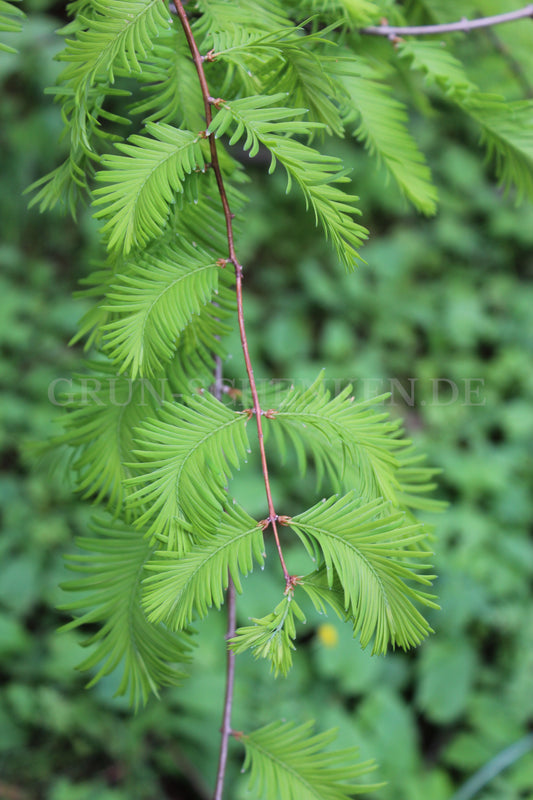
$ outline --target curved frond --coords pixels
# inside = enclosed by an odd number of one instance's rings
[[[304,0],[303,6],[310,14],[320,14],[338,23],[340,20],[353,26],[362,27],[371,24],[379,19],[383,15],[383,11],[374,0]]]
[[[429,81],[435,83],[481,126],[481,141],[486,145],[488,157],[494,162],[497,177],[505,188],[516,187],[519,200],[523,195],[533,198],[533,102],[528,100],[507,103],[497,96],[484,94],[468,79],[461,63],[456,59],[439,43],[407,40],[398,44],[400,56],[410,58],[412,67],[423,71]]]
[[[332,399],[323,382],[322,374],[312,385],[304,390],[292,388],[277,409],[271,411],[265,425],[274,436],[283,456],[286,449],[286,437],[294,446],[303,472],[306,464],[306,450],[310,451],[316,462],[319,480],[326,474],[338,477],[333,483],[353,481],[359,488],[360,494],[367,500],[383,497],[398,506],[397,492],[399,488],[395,474],[399,464],[396,452],[410,443],[400,438],[400,421],[391,421],[387,413],[374,411],[372,407],[383,398],[378,397],[357,403],[351,395],[352,387],[348,386],[338,395]]]
[[[287,675],[292,665],[292,656],[291,651],[295,649],[293,641],[296,636],[295,617],[305,624],[305,616],[294,599],[293,592],[288,592],[283,599],[274,610],[263,618],[252,618],[253,625],[238,628],[235,637],[229,640],[229,646],[237,654],[244,652],[251,649],[255,658],[265,658],[270,661],[271,669],[277,677],[280,672],[283,676]]]
[[[204,109],[202,97],[194,65],[190,57],[190,52],[183,31],[173,27],[167,34],[163,34],[156,42],[148,60],[142,62],[142,69],[137,78],[141,85],[142,97],[132,104],[131,109],[132,114],[142,114],[145,122],[163,122],[177,124],[189,130],[200,130],[205,127]]]
[[[167,247],[158,257],[147,253],[142,254],[128,264],[108,291],[104,308],[115,316],[105,327],[104,346],[109,356],[116,362],[120,362],[120,371],[129,370],[132,377],[152,375],[171,359],[176,349],[177,337],[217,290],[219,268],[206,253],[184,242]]]
[[[76,383],[65,378],[67,388],[65,401],[60,401],[69,411],[62,421],[65,432],[54,439],[55,444],[65,444],[74,449],[72,465],[77,475],[77,490],[83,493],[83,498],[91,498],[95,503],[105,502],[108,508],[115,513],[123,512],[125,497],[133,491],[123,482],[132,476],[131,454],[134,446],[134,430],[142,421],[155,415],[156,408],[169,397],[168,381],[161,376],[152,380],[135,380],[117,376],[110,367],[104,373],[105,365],[94,363],[94,374],[77,376]],[[63,388],[63,384],[58,384],[57,389]]]
[[[153,138],[137,135],[130,136],[128,143],[118,143],[115,148],[126,155],[109,154],[103,157],[102,163],[105,168],[96,174],[97,181],[108,185],[95,190],[96,199],[93,205],[105,207],[95,214],[96,218],[109,218],[102,229],[109,235],[108,249],[128,254],[134,245],[142,247],[162,231],[168,218],[171,204],[175,202],[175,194],[183,192],[185,176],[204,169],[204,161],[200,144],[200,135],[186,130],[180,130],[164,123],[147,123],[146,128]]]
[[[114,74],[117,69],[133,72],[141,72],[139,59],[147,57],[152,49],[154,40],[172,24],[167,6],[159,0],[91,0],[91,14],[84,16],[78,14],[76,21],[76,37],[66,41],[66,49],[60,54],[59,59],[68,63],[59,80],[70,84],[80,97],[99,79],[103,78],[110,83],[114,83]]]
[[[273,90],[286,93],[285,104],[297,108],[306,108],[310,121],[321,123],[328,134],[343,137],[344,128],[336,99],[339,93],[339,87],[324,68],[327,59],[322,55],[318,55],[305,47],[308,41],[313,41],[311,35],[282,49],[283,61],[270,77],[267,86],[267,91]]]
[[[369,153],[383,163],[389,173],[394,179],[402,192],[415,207],[427,215],[433,215],[436,211],[437,192],[431,178],[431,173],[424,156],[407,128],[408,116],[406,106],[391,95],[391,88],[377,79],[372,70],[363,68],[358,62],[346,60],[342,80],[349,99],[343,106],[343,120],[345,124],[356,124],[352,134],[364,144]]]
[[[315,222],[321,224],[327,237],[331,239],[339,257],[347,268],[352,268],[358,257],[356,251],[367,237],[366,229],[355,222],[352,215],[360,213],[353,203],[359,198],[341,191],[336,184],[348,182],[339,159],[324,155],[294,139],[292,135],[307,135],[321,125],[294,119],[305,113],[304,109],[272,107],[285,97],[279,94],[270,96],[254,96],[222,104],[208,131],[220,136],[229,129],[233,129],[229,144],[234,144],[244,136],[244,149],[250,151],[250,156],[256,155],[261,143],[269,150],[272,158],[270,172],[274,170],[278,160],[284,167],[288,176],[287,192],[289,191],[293,180],[299,185],[307,204],[311,206],[315,214]]]
[[[497,177],[505,188],[516,187],[519,201],[524,195],[533,200],[533,101],[502,102],[496,98],[477,95],[466,99],[461,105],[475,120],[481,126],[481,140],[486,146],[488,158],[494,163]]]
[[[398,459],[399,465],[397,476],[399,491],[397,496],[401,507],[411,509],[437,513],[446,509],[447,503],[427,497],[427,494],[435,490],[438,486],[434,481],[435,476],[442,471],[438,468],[425,467],[426,455],[418,453],[414,446],[403,451]]]
[[[312,602],[315,609],[319,614],[327,615],[327,606],[329,606],[341,620],[346,621],[351,618],[345,607],[343,588],[336,574],[333,574],[333,580],[331,581],[331,573],[328,578],[328,571],[323,564],[319,569],[303,577],[298,580],[298,585],[308,596]]]
[[[418,644],[431,632],[431,628],[413,603],[434,607],[433,596],[417,588],[413,584],[431,585],[431,577],[414,570],[426,570],[430,566],[416,563],[416,558],[426,556],[427,552],[412,548],[425,537],[420,525],[404,526],[402,513],[383,516],[383,507],[380,501],[362,505],[352,492],[341,498],[335,496],[319,503],[304,513],[292,518],[289,523],[312,552],[318,549],[324,558],[329,580],[332,585],[336,573],[343,588],[345,609],[353,616],[354,634],[360,633],[361,646],[365,647],[374,638],[373,653],[385,653],[389,645],[407,649]]]
[[[12,33],[16,33],[22,30],[21,20],[25,18],[25,13],[15,4],[21,0],[10,0],[10,3],[5,0],[0,0],[0,32]],[[0,51],[11,53],[17,53],[15,49],[0,41]]]
[[[58,205],[67,209],[75,220],[78,205],[81,199],[88,196],[89,191],[88,184],[88,178],[92,176],[94,169],[93,165],[86,155],[76,158],[72,154],[57,167],[28,186],[24,193],[36,192],[29,202],[28,207],[39,206],[40,213],[44,213]]]
[[[453,56],[446,47],[445,43],[441,41],[424,41],[411,39],[400,40],[397,45],[398,54],[404,58],[410,59],[412,68],[423,73],[430,84],[436,84],[446,95],[461,98],[472,92],[477,92],[477,86],[469,80],[460,61]]]
[[[81,599],[67,603],[62,609],[72,611],[87,610],[63,628],[69,629],[95,623],[100,625],[99,630],[83,643],[93,648],[91,654],[79,666],[83,671],[99,667],[89,686],[118,668],[123,668],[123,676],[117,691],[118,696],[128,692],[132,705],[147,701],[150,692],[157,694],[160,687],[179,684],[186,676],[175,664],[189,662],[191,646],[188,635],[172,633],[162,626],[148,622],[140,604],[140,586],[145,566],[154,549],[142,535],[115,521],[112,525],[97,520],[93,526],[97,538],[82,537],[77,544],[86,554],[68,556],[68,567],[81,576],[62,585],[67,592],[82,593]]]
[[[235,302],[235,293],[220,283],[215,302],[209,303],[203,307],[182,332],[178,338],[175,356],[167,366],[166,371],[174,395],[190,396],[191,392],[206,389],[213,383],[214,359],[217,355],[223,362],[227,356],[224,340],[232,330],[232,325],[228,323],[233,313]]]
[[[149,524],[149,534],[169,537],[169,546],[172,550],[175,532],[181,527],[201,531],[216,526],[221,513],[220,494],[231,474],[231,468],[237,468],[241,459],[245,459],[249,447],[246,432],[247,414],[233,412],[209,394],[188,398],[187,406],[177,403],[166,403],[160,408],[156,419],[147,421],[137,430],[136,439],[139,448],[133,451],[139,462],[140,475],[131,479],[128,484],[137,488],[130,499],[131,506],[140,504],[147,507],[138,520],[139,525]]]
[[[209,49],[212,45],[213,35],[229,30],[233,30],[237,27],[244,31],[276,31],[291,24],[280,0],[239,0],[238,5],[232,0],[197,0],[196,6],[201,13],[194,25],[194,32],[197,39],[205,37],[201,44],[201,49]]]
[[[336,731],[332,730],[319,734],[313,734],[314,722],[309,722],[299,726],[292,722],[274,722],[250,734],[239,733],[235,735],[243,745],[246,754],[243,771],[250,770],[250,790],[257,796],[290,800],[349,800],[353,795],[367,793],[377,789],[379,785],[364,785],[359,780],[377,767],[373,761],[358,762],[358,748],[350,748],[334,751],[328,748],[336,740]]]
[[[228,26],[223,30],[213,30],[212,39],[213,59],[241,64],[242,59],[251,56],[252,60],[257,59],[264,63],[281,54],[283,45],[296,42],[299,37],[300,29],[294,26],[280,28],[279,30],[266,30],[261,29],[249,30],[242,26],[236,24]]]
[[[175,239],[176,235],[190,241],[194,242],[205,251],[212,254],[216,260],[227,253],[227,233],[221,203],[217,191],[215,177],[212,170],[208,170],[197,184],[198,194],[193,203],[180,201],[182,196],[178,196],[178,201],[172,213],[167,227],[160,238],[164,241]],[[248,200],[239,189],[232,185],[232,181],[239,182],[243,180],[242,168],[222,150],[219,151],[219,159],[226,182],[226,190],[232,212],[240,215]],[[237,216],[234,222],[236,236],[242,227],[242,219]],[[223,271],[226,275],[232,269]]]
[[[143,605],[150,621],[163,621],[174,630],[181,630],[192,620],[195,613],[202,617],[206,615],[209,608],[214,605],[219,609],[222,604],[230,575],[238,592],[242,592],[240,576],[253,570],[254,559],[261,565],[265,556],[262,527],[237,505],[233,504],[224,509],[218,528],[212,535],[205,537],[187,553],[181,557],[174,553],[160,550],[148,564],[147,568],[151,575],[145,579],[143,587]]]
[[[115,266],[108,263],[97,263],[95,270],[86,277],[81,279],[79,283],[83,287],[73,295],[78,298],[90,299],[92,304],[81,318],[78,324],[78,330],[69,342],[70,346],[84,339],[84,350],[90,350],[93,345],[100,347],[103,335],[103,329],[110,317],[110,313],[104,309],[102,304],[106,293],[110,288],[115,278]]]

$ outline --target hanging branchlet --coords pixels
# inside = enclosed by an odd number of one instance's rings
[[[231,155],[236,144],[252,157],[262,150],[270,160],[269,173],[282,169],[289,191],[297,191],[341,263],[349,270],[362,263],[358,250],[368,237],[345,164],[321,146],[323,138],[352,137],[362,145],[359,156],[377,160],[409,203],[428,217],[436,212],[437,193],[427,160],[410,129],[408,107],[395,96],[396,79],[407,69],[427,80],[440,103],[452,103],[475,124],[502,186],[533,198],[533,160],[529,138],[533,108],[531,101],[505,102],[474,84],[461,62],[440,44],[407,37],[444,30],[415,29],[397,3],[398,26],[377,25],[372,3],[356,4],[342,21],[326,2],[320,13],[328,26],[317,32],[306,26],[308,4],[234,0],[216,16],[200,3],[189,20],[182,0],[173,1],[173,20],[165,2],[126,0],[120,3],[94,3],[90,14],[79,14],[61,57],[63,68],[54,91],[62,110],[70,149],[64,162],[34,184],[34,202],[44,210],[66,201],[74,214],[81,194],[90,196],[107,254],[103,267],[89,278],[85,298],[94,304],[82,319],[77,337],[96,349],[94,403],[87,404],[82,385],[72,389],[73,404],[53,445],[70,450],[79,493],[110,511],[109,522],[95,521],[92,536],[82,538],[83,553],[70,561],[77,575],[66,587],[77,596],[69,607],[78,615],[69,626],[100,625],[83,668],[97,669],[92,683],[123,664],[120,688],[136,705],[163,686],[180,684],[191,656],[191,623],[225,604],[228,611],[228,667],[215,800],[223,799],[230,736],[242,744],[256,795],[302,797],[302,787],[312,785],[317,798],[345,799],[376,787],[363,783],[373,764],[357,762],[353,751],[331,751],[332,734],[315,734],[311,726],[276,722],[252,733],[231,730],[235,654],[248,649],[280,676],[289,672],[300,626],[307,622],[300,604],[307,597],[318,612],[333,611],[376,653],[419,645],[432,631],[425,612],[435,608],[427,527],[418,524],[416,512],[441,510],[430,496],[436,471],[426,466],[395,420],[373,407],[385,397],[359,401],[348,386],[333,397],[322,374],[310,386],[291,389],[261,405],[248,342],[238,224],[245,206],[243,170]],[[237,627],[235,597],[245,586],[244,576],[265,562],[266,538],[273,539],[283,576],[282,598],[273,611]],[[302,476],[313,469],[323,499],[299,513],[278,515],[272,489],[270,453],[297,465]],[[237,471],[246,469],[254,445],[259,452],[266,509],[259,522],[231,497],[231,479]],[[222,371],[236,323],[249,391],[224,386]],[[127,137],[126,120],[107,111],[127,78],[132,112],[138,115],[140,132]],[[361,33],[393,37],[397,58],[378,49],[369,56],[360,46]],[[308,576],[291,574],[284,556],[287,547],[299,547],[311,566]],[[530,8],[493,18],[494,25],[533,15]],[[480,20],[447,26],[447,31],[482,28]],[[120,403],[105,402],[112,388]]]

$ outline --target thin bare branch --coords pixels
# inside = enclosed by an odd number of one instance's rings
[[[518,20],[527,17],[533,18],[533,3],[525,7],[511,12],[469,20],[463,17],[459,22],[421,26],[390,26],[385,24],[377,26],[372,26],[360,29],[360,33],[371,35],[388,36],[386,37],[435,35],[457,32],[469,32],[475,29],[489,27]]]
[[[226,688],[221,729],[221,741],[215,791],[213,800],[222,800],[226,769],[229,737],[232,733],[231,720],[235,674],[235,652],[228,647],[227,652],[226,683]],[[226,640],[233,638],[236,632],[236,590],[230,576],[226,598],[228,621]]]

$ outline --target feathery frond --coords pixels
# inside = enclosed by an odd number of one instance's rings
[[[289,523],[312,553],[317,549],[322,553],[331,584],[336,573],[343,588],[345,607],[353,617],[354,635],[359,633],[363,649],[374,638],[373,653],[385,653],[389,645],[407,649],[420,643],[432,630],[413,602],[435,608],[433,596],[417,588],[411,584],[431,585],[431,577],[414,571],[414,559],[427,555],[424,551],[414,550],[412,546],[425,538],[420,525],[406,526],[402,524],[402,514],[383,515],[382,504],[378,501],[364,505],[352,493],[340,498],[335,496],[319,503],[304,513],[292,518]],[[429,569],[427,564],[417,564],[418,570]]]
[[[165,369],[174,395],[190,396],[191,392],[209,388],[213,381],[213,368],[215,355],[219,357],[223,363],[227,356],[226,346],[223,339],[232,331],[232,326],[227,323],[232,314],[235,302],[234,293],[228,288],[220,284],[215,303],[210,303],[203,307],[198,315],[194,316],[178,339],[176,353]]]
[[[88,182],[94,171],[94,166],[85,153],[78,159],[71,154],[60,165],[34,182],[26,189],[24,193],[36,192],[28,204],[30,208],[37,205],[41,214],[59,205],[67,210],[75,220],[78,205],[81,199],[88,196],[89,192]]]
[[[319,614],[327,615],[327,610],[326,605],[330,607],[341,620],[346,621],[351,618],[350,613],[346,611],[344,599],[344,591],[337,575],[334,572],[332,581],[330,581],[331,575],[328,578],[328,570],[324,564],[321,567],[298,580],[298,587],[305,591],[312,602],[315,609]]]
[[[192,131],[200,130],[205,127],[204,107],[195,69],[183,31],[173,28],[169,32],[162,35],[156,42],[148,60],[142,62],[142,72],[136,77],[141,86],[142,96],[131,105],[131,114],[143,115],[145,122],[164,122],[178,125]]]
[[[235,735],[244,746],[246,755],[242,771],[250,770],[250,790],[257,796],[287,800],[348,800],[356,794],[367,793],[377,789],[378,785],[367,785],[360,783],[360,779],[375,769],[374,761],[358,762],[358,749],[353,747],[331,752],[329,746],[336,740],[336,731],[332,730],[319,734],[313,734],[314,722],[309,722],[299,726],[292,722],[274,722],[250,734],[239,733]]]
[[[287,675],[292,665],[292,656],[291,651],[295,649],[293,641],[296,636],[295,617],[305,624],[305,616],[295,600],[293,592],[288,592],[283,599],[274,610],[263,618],[252,618],[253,625],[240,627],[236,630],[236,636],[229,640],[229,646],[237,654],[244,652],[251,649],[255,658],[265,658],[270,661],[271,669],[277,677],[280,672],[283,676]]]
[[[251,571],[255,561],[261,565],[265,556],[262,527],[237,505],[230,503],[224,510],[218,527],[212,535],[202,538],[201,542],[181,557],[169,551],[159,551],[148,564],[146,569],[152,574],[145,579],[143,587],[143,606],[151,622],[163,621],[173,630],[182,630],[193,618],[195,613],[202,618],[214,604],[218,609],[222,604],[230,575],[238,592],[242,592],[240,576]]]
[[[257,60],[264,63],[276,56],[280,56],[284,45],[297,42],[301,36],[301,30],[293,25],[275,30],[256,29],[252,31],[238,25],[229,25],[222,30],[213,30],[212,40],[213,59],[227,62],[241,63],[242,58],[250,56],[252,61]]]
[[[178,196],[176,205],[173,209],[166,229],[158,240],[164,244],[167,236],[171,240],[178,236],[196,244],[207,252],[212,254],[215,260],[227,254],[227,238],[225,222],[220,201],[216,189],[216,180],[212,170],[208,170],[197,185],[198,194],[193,203],[182,201],[182,195]],[[220,150],[219,157],[223,174],[227,180],[227,193],[233,214],[240,215],[247,202],[247,198],[243,194],[233,183],[237,184],[243,181],[242,168],[227,154]],[[242,221],[238,215],[234,223],[237,237]],[[226,270],[221,274],[226,274],[232,270]]]
[[[106,363],[93,363],[93,374],[76,376],[76,383],[71,382],[65,406],[69,411],[62,421],[65,433],[54,438],[53,442],[58,445],[65,444],[73,449],[72,465],[77,477],[77,490],[96,503],[104,502],[111,512],[118,513],[122,512],[126,495],[133,491],[123,482],[132,476],[131,452],[134,446],[134,430],[144,419],[154,417],[156,408],[169,397],[168,381],[162,375],[150,381],[118,377]]]
[[[15,33],[20,32],[22,28],[21,20],[25,18],[24,12],[17,6],[13,4],[21,1],[19,0],[11,0],[8,2],[5,0],[0,0],[0,32]],[[0,41],[0,51],[11,53],[17,53],[16,49]]]
[[[110,313],[102,307],[103,301],[115,278],[115,274],[118,269],[119,261],[113,264],[97,262],[95,270],[86,277],[79,281],[82,288],[75,293],[74,297],[89,299],[91,305],[79,321],[77,331],[68,344],[72,345],[84,339],[84,350],[90,350],[91,346],[100,347],[102,341],[104,325],[109,321]]]
[[[368,25],[378,20],[383,13],[381,8],[372,0],[304,0],[303,7],[311,13],[324,15],[328,19],[337,21],[341,20],[354,26],[360,27]]]
[[[486,146],[488,157],[495,165],[496,175],[507,191],[512,186],[516,187],[519,201],[524,195],[533,200],[533,101],[504,102],[497,98],[476,95],[466,98],[461,105],[475,120],[481,126],[481,141]]]
[[[136,705],[147,700],[151,691],[157,694],[160,687],[179,684],[186,676],[175,664],[190,662],[191,638],[185,633],[174,634],[163,627],[148,622],[140,605],[140,584],[145,566],[154,549],[142,535],[115,521],[111,524],[95,520],[93,527],[96,538],[82,537],[77,542],[79,547],[88,553],[68,557],[68,567],[81,576],[62,585],[66,592],[82,593],[81,599],[72,601],[62,606],[62,610],[77,611],[88,609],[62,629],[69,629],[95,623],[102,625],[97,632],[85,640],[84,644],[93,648],[89,656],[80,664],[79,669],[91,670],[99,665],[99,669],[88,685],[92,686],[102,677],[121,667],[124,674],[117,690],[118,695],[129,693],[130,701]]]
[[[412,67],[424,71],[428,80],[435,83],[481,126],[481,142],[486,145],[488,157],[494,162],[497,176],[505,188],[516,187],[519,200],[524,194],[533,199],[533,136],[531,132],[533,120],[533,101],[527,100],[507,103],[497,96],[484,94],[468,79],[461,63],[438,43],[407,40],[399,44],[399,55],[411,59]]]
[[[408,114],[405,105],[391,95],[391,88],[379,80],[375,71],[365,65],[351,60],[341,61],[339,69],[344,87],[350,100],[343,105],[343,120],[345,125],[356,123],[352,134],[359,140],[363,142],[368,152],[382,162],[403,193],[417,209],[427,215],[433,215],[436,210],[437,191],[432,182],[430,170],[423,155],[407,127]]]
[[[400,507],[436,513],[443,511],[446,507],[447,503],[425,496],[437,488],[434,477],[442,471],[437,468],[428,467],[423,464],[427,458],[425,454],[418,453],[415,447],[411,446],[403,451],[398,458],[399,468],[396,474],[399,489],[397,496]]]
[[[107,185],[95,190],[94,206],[105,206],[95,214],[95,218],[109,218],[102,229],[109,234],[108,249],[126,254],[135,246],[142,247],[162,231],[167,221],[171,204],[175,202],[175,194],[183,192],[185,177],[196,171],[204,170],[204,160],[200,144],[201,136],[186,130],[180,130],[164,123],[147,123],[146,127],[152,138],[133,134],[126,143],[120,143],[115,146],[123,155],[111,154],[103,157],[102,163],[105,168],[97,173],[96,180]]]
[[[277,69],[273,71],[266,85],[266,93],[272,91],[287,93],[283,104],[296,108],[306,108],[309,119],[313,122],[319,122],[322,127],[316,130],[326,130],[328,134],[342,137],[345,132],[336,99],[339,93],[339,87],[324,68],[327,58],[309,49],[309,44],[319,37],[301,37],[301,42],[283,48],[283,58]],[[313,138],[314,131],[310,131],[309,138]]]
[[[271,157],[270,173],[274,170],[278,160],[284,167],[288,176],[287,192],[291,189],[292,179],[296,181],[303,193],[307,206],[311,205],[315,214],[315,222],[321,224],[327,237],[331,239],[339,257],[347,268],[352,268],[359,257],[355,251],[368,235],[366,229],[355,222],[352,215],[360,213],[353,204],[358,198],[341,191],[336,184],[348,182],[339,159],[325,155],[291,138],[294,134],[309,135],[319,124],[293,119],[305,113],[304,109],[273,107],[275,103],[286,98],[283,94],[248,97],[228,103],[222,103],[208,130],[219,137],[230,128],[234,128],[229,145],[236,144],[245,134],[244,149],[250,151],[250,156],[256,155],[261,143],[269,150]]]
[[[212,47],[213,36],[222,32],[237,29],[255,31],[276,31],[291,24],[280,0],[239,0],[238,4],[230,0],[197,0],[197,7],[201,13],[199,17],[195,22],[193,30],[201,49],[208,49]]]
[[[105,309],[114,314],[114,319],[105,325],[104,347],[112,359],[120,364],[120,371],[130,370],[131,377],[152,375],[171,359],[176,349],[176,340],[180,333],[217,291],[219,267],[207,253],[184,242],[177,242],[160,253],[158,257],[148,254],[141,254],[124,268],[117,280],[107,292]]]
[[[387,413],[376,413],[371,407],[384,398],[379,397],[356,403],[351,393],[353,387],[349,386],[332,399],[329,392],[325,387],[322,373],[311,386],[304,390],[292,388],[277,409],[272,411],[265,424],[274,436],[283,457],[286,450],[286,437],[290,440],[296,450],[301,470],[305,470],[307,448],[316,461],[319,482],[325,473],[330,476],[336,472],[339,480],[343,480],[345,469],[351,467],[355,474],[361,495],[366,499],[382,497],[396,504],[397,483],[395,474],[399,463],[395,453],[409,443],[399,438],[400,430],[398,421],[390,421]],[[317,432],[319,436],[309,435],[309,430]]]
[[[209,394],[187,399],[187,406],[177,403],[166,403],[159,410],[156,419],[147,420],[136,432],[137,448],[133,452],[139,462],[140,475],[127,482],[137,489],[129,499],[132,506],[140,504],[147,507],[138,520],[139,525],[149,524],[149,535],[169,536],[169,549],[173,548],[174,533],[181,527],[201,532],[216,523],[221,512],[220,493],[231,475],[231,467],[237,468],[241,459],[245,459],[249,447],[246,432],[247,414],[233,412]]]
[[[411,67],[424,73],[427,80],[430,84],[436,84],[446,95],[461,98],[472,92],[477,92],[477,86],[469,80],[461,62],[457,59],[447,50],[444,42],[424,41],[417,40],[412,39],[402,39],[397,45],[397,50],[400,57],[411,60]]]
[[[140,60],[148,57],[155,39],[170,27],[171,19],[167,6],[159,0],[91,0],[91,14],[83,16],[79,13],[76,19],[76,37],[66,41],[66,47],[58,58],[68,63],[59,80],[70,85],[80,99],[95,82],[101,78],[113,84],[117,68],[129,72],[141,72]]]

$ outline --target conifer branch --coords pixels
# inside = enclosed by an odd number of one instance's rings
[[[262,414],[250,356],[244,320],[242,291],[243,269],[235,251],[233,228],[233,215],[231,211],[223,179],[214,135],[208,135],[212,168],[215,175],[226,223],[229,262],[233,264],[236,276],[236,290],[239,330],[246,369],[253,401],[253,410],[256,420],[263,476],[269,511],[268,523],[272,528],[287,588],[291,586],[292,580],[285,563],[276,524],[278,518],[273,503],[266,456],[262,423]],[[181,0],[174,0],[174,4],[189,46],[199,79],[204,105],[206,120],[206,126],[208,130],[212,120],[212,106],[217,107],[221,100],[213,98],[210,94],[203,66],[204,60],[200,53],[186,13]]]
[[[229,260],[234,266],[236,277],[236,288],[238,319],[241,342],[246,369],[252,395],[257,427],[263,475],[269,510],[269,522],[272,528],[287,588],[291,581],[283,556],[276,525],[277,515],[274,508],[270,485],[261,417],[262,413],[250,357],[244,321],[242,290],[243,268],[239,261],[235,250],[233,230],[233,218],[224,184],[216,145],[215,136],[212,134],[208,137],[212,164],[223,209],[226,225]],[[221,739],[214,800],[222,800],[226,770],[229,738],[231,734],[231,717],[235,672],[235,652],[227,648],[227,661],[226,686],[221,733]],[[210,95],[203,66],[203,60],[197,45],[186,13],[180,0],[173,1],[187,40],[196,69],[203,97],[207,130],[212,123],[212,106],[217,103]],[[233,639],[236,632],[236,594],[234,584],[230,575],[226,597],[228,618],[227,640]],[[216,362],[215,391],[221,387],[221,364]]]
[[[478,18],[471,20],[464,18],[457,22],[422,26],[390,26],[386,24],[359,29],[361,34],[376,35],[392,37],[409,35],[418,36],[460,32],[466,33],[479,28],[490,27],[528,17],[533,18],[533,4],[530,4],[521,9],[496,15]]]

